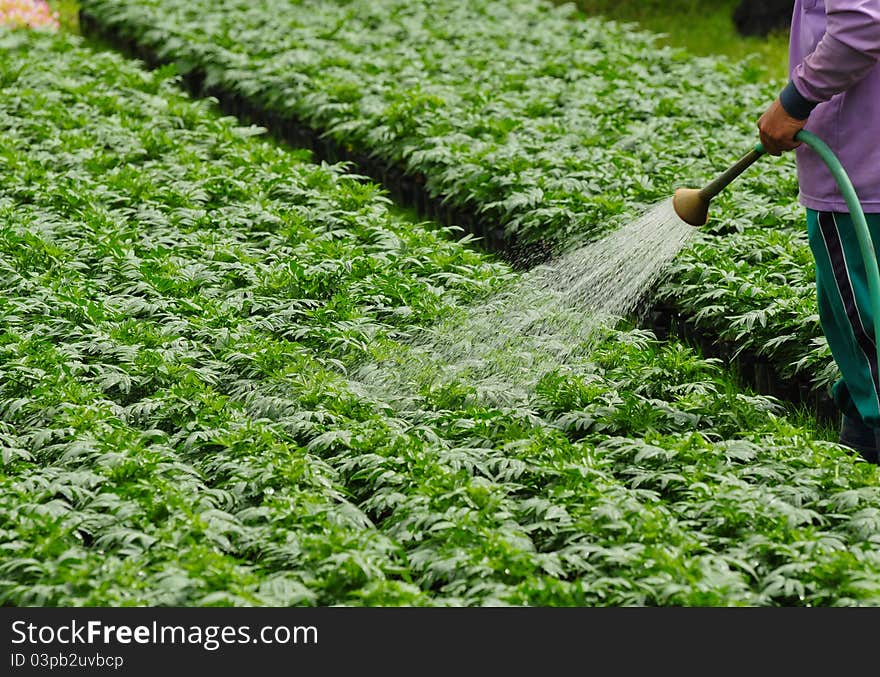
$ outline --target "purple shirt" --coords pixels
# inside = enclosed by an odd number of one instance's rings
[[[796,0],[791,28],[789,60],[791,83],[810,106],[818,103],[809,115],[806,128],[824,140],[839,158],[854,185],[864,212],[880,213],[880,49],[880,0]],[[801,204],[817,211],[849,211],[835,181],[821,159],[804,145],[797,149],[797,165]]]

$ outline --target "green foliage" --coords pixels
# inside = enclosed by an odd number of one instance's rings
[[[771,34],[765,38],[741,36],[737,31],[733,19],[735,8],[740,4],[739,0],[575,0],[576,7],[588,14],[599,14],[608,19],[637,22],[644,28],[660,34],[662,43],[682,47],[694,54],[703,56],[722,55],[736,59],[749,60],[750,68],[755,69],[763,79],[783,79],[787,77],[788,55],[788,31]]]
[[[48,4],[54,11],[58,12],[60,28],[63,30],[75,33],[79,32],[78,16],[79,8],[79,0],[48,0]]]
[[[289,113],[336,139],[427,177],[427,190],[455,204],[475,207],[527,240],[547,236],[564,246],[595,235],[631,216],[639,208],[671,193],[683,176],[707,175],[745,144],[753,144],[755,117],[771,98],[771,88],[746,83],[746,67],[725,61],[691,58],[679,51],[657,45],[655,36],[606,21],[574,18],[573,6],[554,7],[540,0],[407,2],[358,0],[342,4],[315,0],[266,4],[172,0],[124,1],[86,0],[84,9],[114,33],[151,49],[163,59],[194,65],[206,73],[207,83],[250,99],[265,109]],[[736,106],[724,105],[736,90]]]
[[[430,374],[391,392],[353,377],[377,356],[410,351],[409,337],[514,281],[513,272],[439,231],[395,217],[381,191],[338,166],[316,165],[261,138],[262,134],[179,94],[170,68],[149,74],[111,54],[94,53],[73,38],[0,33],[0,602],[9,605],[78,606],[109,605],[871,605],[880,602],[880,479],[874,467],[788,423],[773,400],[737,393],[717,365],[645,332],[608,330],[593,354],[541,375],[539,388],[505,407],[485,403],[470,377],[432,389]]]
[[[828,388],[839,376],[821,329],[815,298],[815,276],[813,259],[806,240],[806,232],[795,231],[795,217],[791,217],[792,227],[728,234],[726,247],[719,247],[708,237],[681,255],[671,271],[671,282],[662,286],[657,296],[677,303],[696,326],[707,329],[741,349],[770,358],[787,377],[802,373],[810,375],[816,388]]]
[[[724,169],[757,139],[755,122],[782,84],[756,82],[753,65],[717,58],[698,58],[659,44],[657,37],[624,24],[577,16],[571,4],[556,8],[540,0],[353,1],[340,4],[318,0],[266,4],[208,0],[85,0],[83,7],[109,30],[170,60],[202,68],[209,84],[250,99],[258,106],[297,117],[344,143],[425,177],[429,192],[459,206],[476,210],[523,241],[552,240],[562,249],[575,247],[640,214],[645,206],[667,197],[680,185],[701,184]],[[784,374],[806,370],[821,389],[837,376],[816,320],[811,257],[802,234],[805,228],[796,204],[797,182],[791,163],[767,158],[712,203],[712,224],[700,246],[686,250],[662,294],[712,334],[775,360]]]

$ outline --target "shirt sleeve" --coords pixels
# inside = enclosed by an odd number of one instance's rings
[[[791,81],[780,97],[783,107],[794,117],[805,118],[815,106],[850,88],[865,77],[880,61],[880,0],[825,0],[826,12],[826,31],[814,51],[793,69]]]

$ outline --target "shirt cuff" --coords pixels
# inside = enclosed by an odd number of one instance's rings
[[[813,109],[817,106],[819,102],[812,102],[805,98],[796,88],[793,81],[790,81],[780,94],[780,102],[784,110],[792,117],[801,120],[808,118]]]

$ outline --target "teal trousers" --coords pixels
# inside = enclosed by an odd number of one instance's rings
[[[878,367],[872,308],[863,258],[851,217],[847,213],[821,212],[807,209],[807,222],[810,247],[815,260],[817,296],[820,321],[832,355],[842,375],[832,388],[833,398],[838,408],[848,416],[861,421],[874,428],[880,428],[880,373]],[[865,214],[878,260],[880,256],[880,214]]]

